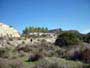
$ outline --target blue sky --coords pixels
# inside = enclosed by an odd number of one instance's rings
[[[0,0],[0,22],[2,22],[6,24],[10,25],[17,29],[17,30],[21,32],[26,26],[33,26],[48,27],[50,29],[58,28],[62,28],[64,30],[74,29],[79,31],[83,33],[85,33],[90,32],[90,0]]]

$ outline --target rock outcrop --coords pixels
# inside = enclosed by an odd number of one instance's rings
[[[9,26],[2,23],[0,23],[0,37],[20,37],[20,35],[17,30],[12,27]]]

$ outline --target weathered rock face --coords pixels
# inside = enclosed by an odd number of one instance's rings
[[[17,30],[16,30],[12,27],[9,26],[2,23],[0,23],[0,37],[20,37],[20,35]]]

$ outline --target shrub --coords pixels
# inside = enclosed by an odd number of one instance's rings
[[[19,51],[29,52],[31,48],[29,47],[31,46],[25,45],[27,46],[20,45],[16,47],[16,50]]]
[[[75,50],[75,48],[67,51],[64,56],[64,58],[68,59],[69,60],[74,60],[75,61],[76,60],[81,61],[85,63],[90,63],[90,48],[85,48],[84,46],[81,50],[81,48],[77,49],[77,47]]]
[[[12,60],[8,59],[10,60],[6,59],[0,58],[0,68],[25,68],[23,62],[19,60]]]
[[[90,43],[90,33],[89,33],[85,35],[83,35],[83,41],[89,43]]]
[[[9,38],[9,41],[13,41],[15,39],[13,38]]]
[[[10,61],[12,62],[8,65],[12,68],[25,68],[23,63],[19,60],[14,60],[16,61]]]
[[[84,66],[83,64],[83,68],[90,68],[90,64],[85,64]]]
[[[25,41],[22,41],[22,44],[25,44]]]
[[[73,33],[69,32],[64,32],[58,36],[55,42],[55,45],[62,46],[75,45],[79,44],[79,40],[80,41],[78,37]]]
[[[82,58],[82,54],[80,52],[76,51],[75,51],[73,55],[73,57],[72,55],[70,59],[73,60],[81,60]]]
[[[56,62],[50,62],[45,59],[42,59],[38,61],[39,62],[35,64],[32,68],[62,68],[58,66],[60,65]]]
[[[26,56],[25,52],[23,51],[19,51],[18,53],[19,57],[23,57]]]
[[[0,48],[0,57],[5,58],[9,58],[10,57],[10,53],[8,48]]]
[[[90,49],[88,48],[86,48],[82,53],[82,60],[87,63],[90,63]]]
[[[9,65],[9,61],[5,59],[1,58],[0,59],[0,68],[11,68]]]
[[[55,57],[49,57],[51,58],[47,57],[45,58],[40,60],[36,63],[35,64],[33,67],[34,68],[83,68],[83,64],[79,62],[70,61],[59,58]]]
[[[31,54],[29,57],[28,61],[32,61],[31,62],[39,60],[39,59],[43,57],[39,54]]]

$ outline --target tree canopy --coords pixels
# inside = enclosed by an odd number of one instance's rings
[[[23,34],[29,34],[31,31],[31,33],[34,32],[45,32],[43,33],[48,32],[48,28],[47,27],[43,28],[45,27],[35,27],[29,26],[31,27],[27,27],[23,30]]]

